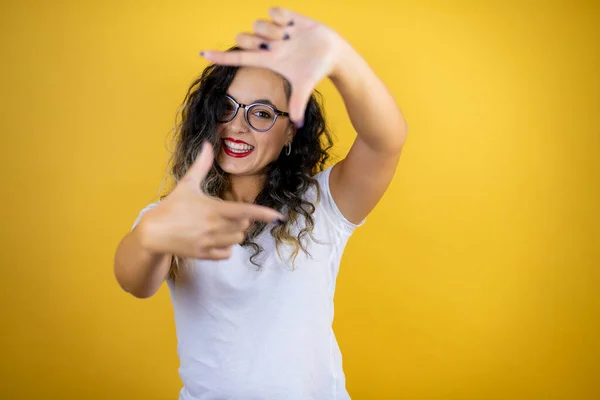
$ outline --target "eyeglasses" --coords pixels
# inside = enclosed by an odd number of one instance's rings
[[[246,123],[254,130],[260,132],[267,132],[274,124],[279,116],[290,116],[287,112],[281,111],[271,105],[263,103],[255,103],[247,105],[239,103],[229,95],[224,95],[218,107],[217,114],[217,121],[221,123],[226,123],[232,121],[236,116],[240,108],[244,108]]]

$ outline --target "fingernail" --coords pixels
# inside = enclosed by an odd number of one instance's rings
[[[289,26],[293,26],[294,25],[294,21],[292,20],[290,20],[287,25]]]
[[[290,39],[290,35],[287,33],[285,33],[283,37],[283,40],[288,40]]]
[[[297,129],[301,129],[303,127],[304,123],[304,121],[302,120],[295,122],[295,125]]]
[[[276,218],[274,221],[274,223],[280,225],[284,225],[285,223],[285,221],[279,218]]]
[[[201,57],[202,56],[206,55],[205,54],[204,51],[200,52]]]
[[[270,50],[270,46],[266,43],[262,42],[259,47],[260,49],[265,50]]]

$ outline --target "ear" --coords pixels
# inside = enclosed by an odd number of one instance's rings
[[[297,131],[295,124],[294,125],[291,121],[288,125],[288,126],[286,129],[286,143],[292,143]]]

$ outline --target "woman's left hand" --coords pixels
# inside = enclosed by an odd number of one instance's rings
[[[236,43],[242,50],[225,52],[217,51],[204,51],[200,54],[213,63],[221,65],[259,67],[270,69],[286,78],[291,83],[292,92],[289,104],[290,119],[300,128],[303,124],[304,111],[315,87],[323,78],[332,76],[339,62],[340,54],[344,47],[344,42],[339,35],[327,26],[284,8],[270,8],[269,13],[272,20],[258,20],[253,24],[254,33],[241,33],[236,36]]]

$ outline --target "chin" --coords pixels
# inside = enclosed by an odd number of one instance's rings
[[[225,173],[238,176],[249,176],[259,174],[264,168],[256,164],[255,154],[251,154],[245,157],[236,157],[226,154],[222,149],[217,160],[218,164]]]

